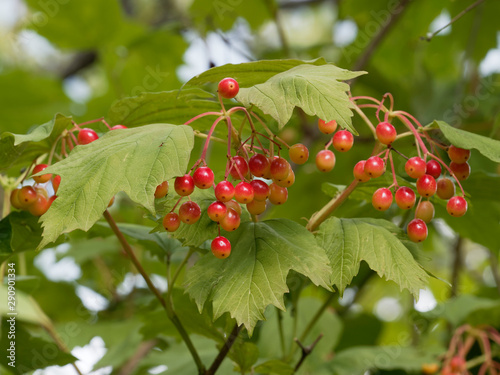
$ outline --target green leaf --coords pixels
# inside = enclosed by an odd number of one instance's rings
[[[51,121],[39,126],[33,128],[29,133],[24,135],[7,132],[3,133],[0,137],[0,170],[5,170],[15,165],[19,165],[23,163],[30,163],[37,157],[45,153],[49,152],[53,144],[62,132],[72,126],[71,118],[58,114]]]
[[[276,219],[256,223],[248,222],[227,236],[232,245],[232,252],[230,257],[224,260],[218,259],[209,253],[202,257],[187,273],[187,291],[196,302],[200,311],[208,300],[212,301],[215,320],[225,312],[230,312],[231,316],[237,320],[238,324],[244,324],[251,335],[258,320],[263,320],[265,308],[270,304],[284,310],[283,294],[287,292],[286,277],[291,269],[310,278],[313,283],[329,289],[330,271],[327,258],[323,250],[316,245],[312,234],[299,224],[285,219]]]
[[[221,107],[214,95],[200,89],[187,89],[182,91],[178,90],[154,93],[143,93],[137,96],[124,98],[114,103],[108,113],[108,118],[111,124],[122,124],[128,127],[134,127],[147,124],[156,123],[184,124],[189,120],[198,115],[205,112],[221,112]],[[202,117],[190,123],[190,126],[197,130],[203,131],[209,129],[218,116],[211,115]],[[233,123],[240,123],[243,119],[242,113],[236,113],[232,115]],[[230,109],[232,105],[227,105],[225,109]]]
[[[5,259],[17,252],[30,251],[34,250],[40,242],[42,234],[42,230],[41,226],[38,222],[39,218],[32,215],[26,211],[17,211],[11,213],[6,217],[0,221],[0,260]]]
[[[17,312],[16,320],[18,320],[34,324],[38,324],[42,326],[47,326],[48,322],[48,318],[38,305],[34,299],[20,290],[16,290],[14,305],[7,303],[8,299],[8,285],[1,284],[0,287],[0,298],[4,303],[0,305],[0,316],[9,318],[11,317],[10,313]]]
[[[132,129],[116,130],[109,132],[99,139],[87,145],[77,146],[67,158],[47,168],[44,172],[53,173],[62,176],[58,196],[47,213],[41,217],[44,232],[41,247],[56,240],[60,234],[69,232],[76,229],[88,230],[101,216],[107,207],[110,200],[117,192],[123,191],[134,201],[154,213],[154,190],[162,182],[185,173],[194,142],[192,130],[189,126],[177,126],[166,124],[155,124]]]
[[[335,120],[343,128],[348,128],[353,134],[358,134],[352,126],[351,121],[353,105],[346,93],[349,89],[349,85],[340,81],[351,79],[361,75],[366,72],[352,72],[329,64],[320,66],[304,64],[275,75],[264,83],[248,88],[241,88],[236,98],[247,107],[255,105],[265,113],[270,115],[278,122],[280,129],[289,121],[295,107],[301,108],[306,114],[319,117],[327,121]]]
[[[469,317],[477,313],[481,310],[491,310],[493,316],[500,316],[500,301],[498,300],[484,298],[472,295],[462,295],[440,304],[433,310],[422,314],[430,319],[443,318],[455,326],[458,326],[466,322]]]
[[[311,61],[295,60],[296,59],[273,60],[265,60],[236,64],[226,64],[222,66],[212,68],[190,79],[185,85],[188,86],[200,86],[209,83],[217,83],[225,77],[230,77],[236,79],[240,88],[249,87],[262,83],[279,73],[281,73],[297,66],[305,64],[318,65],[324,65],[328,63],[323,58],[319,58]]]
[[[437,126],[443,133],[449,142],[457,147],[468,149],[476,149],[484,156],[495,162],[500,163],[500,141],[455,128],[442,121],[434,121],[433,126]]]
[[[16,321],[15,330],[15,339],[10,338],[6,331],[9,326],[9,322],[3,318],[1,324],[6,333],[1,335],[0,345],[2,349],[9,350],[12,341],[16,342],[15,349],[15,353],[14,366],[7,365],[12,361],[3,352],[0,358],[0,364],[14,372],[14,374],[25,374],[29,373],[33,370],[55,365],[62,366],[71,363],[76,362],[77,358],[68,353],[61,351],[58,347],[56,343],[47,341],[39,337],[34,336],[28,331],[24,325]]]
[[[232,359],[237,365],[237,369],[235,371],[242,373],[250,372],[253,366],[257,361],[259,357],[259,349],[254,343],[250,342],[243,341],[242,339],[238,339],[233,345],[230,352],[228,353],[228,357]]]
[[[255,368],[255,372],[262,374],[277,375],[290,375],[294,374],[294,369],[288,364],[280,360],[269,360],[259,365]]]
[[[408,371],[420,373],[423,364],[437,362],[437,354],[427,348],[424,350],[420,350],[411,347],[393,346],[381,346],[379,347],[360,346],[352,348],[336,353],[335,358],[327,365],[335,375],[361,375],[370,369],[390,370],[401,369]]]
[[[377,272],[380,276],[397,283],[401,289],[406,288],[418,299],[419,291],[427,285],[428,275],[414,259],[409,251],[397,236],[401,236],[401,229],[386,220],[378,219],[343,219],[332,217],[322,224],[317,235],[318,245],[325,249],[330,261],[333,273],[333,282],[342,293],[353,278],[358,273],[361,260],[366,261],[370,268]]]

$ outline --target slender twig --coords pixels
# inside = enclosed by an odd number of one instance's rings
[[[141,343],[138,347],[136,351],[120,369],[118,375],[128,375],[132,374],[139,364],[142,359],[144,359],[159,342],[159,339],[153,339]]]
[[[352,70],[356,71],[364,68],[374,52],[378,46],[403,14],[407,6],[410,2],[410,0],[402,0],[392,13],[392,15],[388,21],[382,26],[380,30],[371,40],[369,44],[358,58],[354,64]]]
[[[304,347],[302,343],[297,339],[295,339],[295,341],[300,347],[302,351],[302,354],[300,359],[296,365],[294,369],[294,373],[296,373],[303,363],[307,357],[312,351],[319,341],[323,336],[323,334],[320,334],[317,338],[310,346],[306,347]]]
[[[302,333],[298,341],[303,342],[307,337],[314,326],[318,321],[329,306],[335,297],[337,293],[330,293],[328,297],[320,307],[308,324]],[[297,347],[293,346],[288,357],[292,359],[296,351]]]
[[[433,37],[440,33],[440,32],[448,27],[479,5],[483,3],[486,0],[478,0],[462,11],[458,14],[448,23],[439,29],[432,33],[424,37],[421,37],[421,40],[431,41]]]
[[[266,4],[270,13],[274,20],[278,33],[279,37],[285,56],[290,56],[290,48],[286,37],[284,28],[280,18],[278,5],[274,1],[266,0]]]
[[[172,322],[181,336],[189,350],[198,369],[198,374],[204,374],[205,368],[187,332],[173,309],[170,300],[165,300],[155,286],[135,255],[130,245],[118,227],[112,216],[110,214],[108,210],[106,210],[103,215],[123,247],[132,262],[144,279],[149,288],[156,297],[166,312],[168,317]]]
[[[367,125],[373,134],[374,138],[376,138],[376,130],[374,126],[363,111],[356,105],[355,104],[354,109],[358,114],[364,121]]]
[[[309,231],[313,231],[324,221],[329,217],[331,213],[337,209],[348,197],[357,186],[359,182],[357,179],[354,179],[349,186],[347,186],[341,194],[334,198],[329,202],[319,211],[313,214],[306,227]]]
[[[212,375],[216,372],[236,340],[240,332],[244,325],[239,325],[236,323],[233,329],[228,338],[219,352],[219,353],[208,370],[203,375]]]
[[[189,259],[195,251],[195,249],[194,248],[190,248],[188,252],[182,261],[179,265],[175,273],[169,282],[168,287],[167,296],[170,296],[173,290],[173,288],[177,279],[185,265],[188,261]]]
[[[283,358],[284,357],[286,352],[284,335],[283,326],[283,317],[282,313],[280,309],[276,308],[277,314],[278,331],[279,331],[280,342],[282,354]]]
[[[459,236],[455,245],[454,250],[454,258],[452,271],[451,288],[451,297],[456,297],[459,285],[459,276],[462,264],[462,238],[463,237]]]

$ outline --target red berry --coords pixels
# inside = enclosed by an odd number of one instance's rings
[[[198,204],[192,201],[187,201],[180,206],[179,211],[179,217],[181,221],[187,224],[193,224],[197,222],[200,218],[201,214],[201,210]]]
[[[165,197],[168,193],[169,187],[168,181],[165,181],[163,182],[157,186],[154,195],[156,199],[157,197],[157,199]]]
[[[322,172],[328,172],[332,170],[334,168],[336,160],[335,155],[332,151],[328,150],[320,150],[316,156],[315,162],[318,169]]]
[[[50,205],[54,202],[57,197],[58,196],[54,195],[49,198],[49,203]]]
[[[467,162],[459,164],[460,163],[451,162],[449,166],[452,171],[455,175],[458,180],[464,180],[468,178],[470,174],[471,170],[470,166]]]
[[[335,132],[337,128],[337,124],[336,120],[334,120],[327,122],[321,119],[319,119],[318,122],[318,127],[321,132],[325,134],[330,134]]]
[[[236,156],[231,159],[232,164],[230,169],[230,173],[232,177],[236,180],[242,180],[241,176],[244,177],[246,176],[249,170],[248,164],[244,158],[240,156]]]
[[[451,360],[449,365],[450,365],[452,371],[456,372],[461,373],[466,370],[466,362],[464,358],[458,356],[454,356]]]
[[[470,150],[459,148],[452,145],[448,148],[448,155],[451,161],[460,164],[460,163],[464,163],[468,161],[470,157]]]
[[[80,130],[77,137],[79,145],[85,145],[90,143],[98,139],[99,138],[97,134],[94,130],[87,128],[83,128],[85,129]]]
[[[377,156],[373,156],[369,158],[368,158],[365,163],[364,168],[365,173],[371,177],[371,178],[375,178],[379,177],[384,174],[385,170],[385,165],[384,160]]]
[[[216,199],[222,202],[226,202],[231,200],[233,198],[235,191],[234,187],[232,183],[226,180],[225,180],[218,183],[215,188],[215,195]]]
[[[195,186],[193,178],[190,175],[186,174],[187,175],[177,177],[175,180],[174,184],[174,188],[177,194],[181,196],[187,196],[191,194],[194,190]]]
[[[437,190],[436,192],[438,197],[444,200],[448,200],[449,199],[455,195],[455,186],[453,181],[448,178],[443,178],[437,181]]]
[[[463,197],[459,196],[455,196],[455,197],[450,198],[448,202],[447,203],[447,210],[450,215],[455,217],[459,217],[464,216],[467,210],[467,203],[465,199]]]
[[[428,201],[422,201],[417,205],[415,213],[415,217],[422,220],[427,223],[429,223],[434,217],[435,211],[434,207],[432,203]]]
[[[417,190],[420,195],[424,197],[429,197],[435,194],[437,189],[437,185],[436,181],[433,176],[428,175],[424,175],[417,180],[416,184]]]
[[[344,130],[340,130],[334,134],[332,144],[334,148],[338,151],[342,152],[346,152],[350,150],[352,148],[354,141],[353,134],[348,131]]]
[[[289,156],[291,161],[297,164],[301,165],[307,162],[309,155],[309,151],[307,147],[304,145],[299,143],[290,147],[289,152]]]
[[[52,180],[52,184],[54,192],[55,193],[57,193],[61,180],[61,176],[57,175],[55,176],[54,176]]]
[[[51,179],[52,175],[53,174],[43,174],[45,175],[37,176],[33,176],[33,180],[38,183],[43,183],[47,182]],[[32,174],[36,174],[42,171],[48,167],[48,165],[46,164],[39,164],[34,167]]]
[[[429,160],[427,163],[426,168],[426,172],[424,173],[430,175],[436,179],[441,175],[442,169],[440,163],[435,160]]]
[[[270,170],[272,178],[275,180],[282,180],[286,178],[289,174],[290,170],[290,166],[289,164],[284,158],[278,157],[271,162]]]
[[[353,174],[356,179],[361,182],[367,182],[371,177],[366,173],[364,169],[366,161],[364,160],[360,160],[355,166],[353,170]]]
[[[393,200],[393,196],[391,191],[387,188],[379,188],[379,189],[375,191],[372,197],[372,204],[374,208],[380,211],[384,211],[388,209],[391,205]]]
[[[269,186],[270,190],[269,201],[274,205],[280,205],[286,202],[288,197],[288,193],[287,188],[278,186],[277,184],[273,183]]]
[[[259,201],[254,199],[254,200],[246,205],[247,209],[251,215],[258,215],[263,213],[266,209],[266,201]]]
[[[427,166],[425,162],[422,158],[418,157],[412,157],[406,162],[405,166],[405,170],[409,177],[417,179],[425,175],[426,173]]]
[[[21,189],[14,189],[11,193],[10,198],[10,202],[13,207],[17,209],[22,209],[23,207],[20,202],[19,199],[18,194],[20,190]]]
[[[207,209],[207,213],[210,219],[216,222],[218,222],[225,217],[226,213],[227,213],[227,209],[226,205],[222,202],[218,201],[211,203]]]
[[[235,198],[237,202],[245,204],[251,202],[254,198],[254,191],[252,185],[246,182],[241,182],[236,185],[234,198]]]
[[[414,192],[411,188],[407,187],[400,187],[396,192],[395,196],[395,200],[400,209],[411,209],[414,205],[416,200],[416,196]]]
[[[236,80],[232,78],[224,78],[219,82],[218,87],[218,92],[223,98],[230,99],[234,98],[238,93],[239,91],[239,86]]]
[[[291,167],[290,168],[289,173],[287,177],[285,179],[279,180],[273,180],[276,184],[282,187],[289,187],[293,185],[295,181],[295,175]]]
[[[220,224],[221,228],[227,231],[233,231],[237,229],[239,227],[240,223],[240,215],[234,210],[233,209],[228,207],[227,212],[225,216],[220,222]]]
[[[222,259],[226,258],[230,255],[231,249],[231,244],[229,240],[222,236],[218,236],[212,241],[211,246],[211,250],[213,254],[216,258]]]
[[[230,208],[234,210],[238,215],[241,215],[242,213],[242,209],[239,203],[234,200],[229,200],[231,201],[225,202],[226,206],[228,209]]]
[[[426,223],[423,220],[419,219],[414,219],[408,224],[407,229],[407,234],[411,241],[416,242],[421,242],[425,240],[427,238],[428,232]]]
[[[270,163],[268,158],[261,154],[254,154],[249,160],[248,164],[250,171],[251,172],[253,176],[260,177],[264,177],[266,173],[269,169],[270,167]]]
[[[110,128],[112,129],[109,130],[127,129],[127,127],[123,125],[116,125]]]
[[[18,196],[19,204],[20,204],[22,208],[27,209],[36,201],[37,197],[37,193],[33,187],[31,186],[25,186],[20,189],[20,190],[17,195]]]
[[[38,194],[35,201],[28,208],[29,212],[34,216],[40,216],[42,215],[49,209],[51,204],[50,204],[48,200],[44,195],[40,194]]]
[[[41,195],[40,194],[44,196],[44,197],[48,199],[48,194],[47,190],[43,187],[39,186],[37,186],[34,188],[37,193],[37,195]]]
[[[376,130],[376,135],[379,141],[383,144],[388,145],[394,142],[395,138],[396,140],[397,133],[393,125],[387,122],[382,122],[377,125]]]
[[[266,201],[266,200],[269,196],[270,192],[269,187],[264,181],[260,180],[254,180],[250,182],[250,184],[254,191],[254,200],[261,201]]]
[[[194,183],[198,188],[203,189],[207,189],[214,185],[214,174],[212,170],[208,167],[200,167],[196,169],[197,170],[193,173],[193,177]]]
[[[164,228],[169,232],[173,232],[177,230],[179,228],[180,224],[180,219],[178,214],[173,212],[169,212],[163,219],[162,223]]]

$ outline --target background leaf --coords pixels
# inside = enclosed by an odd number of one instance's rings
[[[310,278],[314,284],[329,288],[330,271],[328,267],[328,261],[322,249],[315,245],[314,238],[304,227],[285,219],[271,220],[256,223],[250,222],[244,224],[236,231],[227,236],[232,245],[231,256],[224,260],[216,259],[211,253],[204,256],[188,271],[186,283],[188,292],[201,310],[207,301],[213,302],[214,319],[229,311],[239,324],[244,324],[251,335],[258,320],[262,320],[264,309],[270,304],[284,310],[283,294],[287,292],[286,275],[292,269]]]
[[[418,299],[419,291],[426,286],[428,279],[427,274],[413,258],[408,250],[397,236],[401,231],[398,227],[384,220],[378,219],[345,219],[333,217],[322,223],[317,234],[318,245],[324,248],[330,260],[333,273],[333,284],[337,286],[341,295],[358,271],[362,260],[366,261],[370,267],[382,277],[397,283],[401,289],[406,288]]]
[[[142,205],[154,214],[154,190],[162,182],[185,173],[193,143],[193,135],[191,127],[162,124],[154,124],[138,128],[112,131],[90,144],[76,147],[68,157],[43,171],[61,175],[61,184],[58,192],[58,196],[47,213],[42,216],[42,225],[44,229],[44,238],[40,247],[56,240],[59,235],[77,229],[88,230],[101,216],[113,195],[122,190],[135,202]]]
[[[294,108],[299,107],[310,116],[316,116],[327,121],[336,120],[341,127],[349,129],[353,134],[358,134],[351,124],[352,105],[346,93],[349,89],[349,85],[340,81],[352,79],[366,72],[352,72],[329,64],[320,66],[306,64],[300,65],[272,77],[264,83],[256,85],[250,88],[241,88],[236,98],[246,106],[255,105],[265,113],[271,115],[278,123],[281,129],[290,119]]]

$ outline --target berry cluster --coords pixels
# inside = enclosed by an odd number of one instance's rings
[[[211,248],[214,255],[219,258],[225,258],[229,256],[231,251],[231,244],[226,238],[220,235],[220,229],[230,232],[236,230],[240,224],[242,209],[241,205],[245,205],[249,213],[253,215],[262,214],[266,209],[268,201],[274,205],[280,205],[286,202],[288,197],[288,188],[295,183],[295,174],[289,162],[284,158],[280,156],[280,151],[283,146],[288,147],[290,160],[296,164],[303,164],[307,161],[309,154],[308,148],[301,144],[296,144],[290,147],[283,141],[270,132],[265,125],[254,113],[250,113],[240,106],[235,109],[244,111],[252,128],[252,135],[245,141],[240,141],[233,146],[237,153],[233,156],[230,149],[231,135],[231,122],[229,116],[222,116],[217,119],[210,130],[200,158],[186,175],[177,177],[174,184],[175,191],[181,197],[175,206],[163,219],[163,227],[170,232],[176,231],[182,223],[193,224],[200,220],[201,212],[200,206],[189,198],[195,188],[204,189],[214,188],[214,201],[207,209],[208,217],[219,225],[219,236],[212,241]],[[228,145],[226,170],[223,180],[215,184],[214,179],[214,173],[207,165],[205,157],[210,137],[216,126],[222,119],[228,123]],[[226,78],[219,83],[218,90],[219,96],[229,99],[235,97],[239,89],[238,83],[234,79]],[[250,114],[258,120],[268,132],[268,136],[257,132],[251,118]],[[188,197],[189,200],[181,204],[177,214],[175,210],[177,206],[184,197]],[[262,143],[263,138],[270,142],[270,149],[265,148]],[[234,109],[227,111],[229,115]]]
[[[322,172],[329,172],[334,168],[336,161],[335,155],[329,148],[331,145],[336,150],[340,152],[348,152],[352,147],[354,142],[354,138],[352,133],[346,130],[338,130],[336,133],[337,127],[337,122],[334,120],[327,122],[319,118],[318,123],[318,127],[321,132],[328,135],[334,133],[330,141],[326,144],[324,149],[318,152],[315,160],[317,168]]]
[[[20,210],[26,210],[35,216],[41,216],[49,209],[53,201],[57,198],[56,194],[61,180],[60,176],[55,176],[52,179],[52,174],[44,174],[40,176],[33,176],[34,185],[30,186],[29,185],[14,189],[11,193],[10,198],[10,202],[13,207]],[[34,166],[32,173],[35,174],[41,172],[49,166],[46,164],[38,164]],[[45,186],[51,179],[52,181],[54,195],[49,197]]]
[[[459,181],[468,178],[471,169],[467,162],[470,156],[470,151],[456,147],[452,145],[448,147],[440,145],[425,134],[432,147],[438,146],[446,150],[451,161],[448,166],[436,155],[427,150],[420,136],[408,121],[420,146],[417,150],[420,156],[420,148],[424,149],[424,158],[417,156],[408,158],[393,148],[392,144],[397,138],[397,131],[391,123],[384,121],[378,124],[375,129],[375,136],[381,144],[387,147],[379,154],[358,162],[353,169],[354,178],[362,183],[381,176],[385,173],[387,164],[390,163],[393,177],[393,184],[387,187],[377,189],[372,196],[372,205],[376,210],[384,211],[390,208],[394,200],[399,208],[405,210],[412,209],[416,204],[415,218],[407,224],[407,233],[410,239],[415,242],[420,242],[426,239],[428,234],[427,225],[434,217],[435,212],[434,206],[430,200],[434,195],[447,201],[447,211],[451,216],[460,217],[467,212],[467,203]],[[396,178],[392,150],[406,159],[405,170],[408,177],[415,180],[416,194],[413,188],[399,185]],[[455,195],[455,186],[454,179],[460,187],[462,195]],[[450,177],[444,176],[438,179],[442,175],[443,167]],[[418,204],[416,192],[419,196]],[[431,159],[426,161],[427,156]]]
[[[52,203],[57,197],[57,192],[61,181],[61,177],[57,175],[52,178],[52,174],[45,174],[38,176],[31,176],[35,183],[31,186],[23,186],[12,191],[10,197],[10,202],[13,207],[20,210],[26,210],[35,216],[41,216],[49,209]],[[99,138],[98,134],[92,129],[88,128],[81,128],[79,124],[73,123],[76,127],[66,132],[66,130],[53,147],[50,155],[48,164],[36,164],[31,171],[31,175],[35,175],[46,169],[50,164],[56,150],[57,142],[61,140],[60,149],[61,155],[58,155],[59,159],[68,155],[66,149],[72,150],[77,145],[85,145],[91,143]],[[90,121],[84,124],[102,121],[110,130],[125,129],[125,125],[117,125],[110,127],[102,118]],[[55,194],[49,197],[46,186],[50,180]],[[30,167],[20,183],[22,183],[29,174]],[[110,201],[108,207],[112,205],[114,201],[114,196]],[[78,136],[73,135],[76,131]]]

